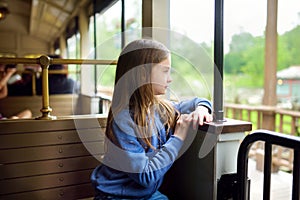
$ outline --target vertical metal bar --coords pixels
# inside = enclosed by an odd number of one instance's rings
[[[76,42],[76,59],[81,57],[80,54],[79,50],[80,48],[80,44],[79,46],[80,42],[79,23],[79,18],[78,16],[74,19],[76,19],[76,30],[75,34]],[[76,64],[76,75],[75,73],[76,77],[75,75],[77,81],[79,80],[79,76],[80,77],[78,72],[80,71],[80,65]],[[69,69],[69,64],[68,66],[68,71]]]
[[[50,58],[47,56],[42,55],[39,59],[38,59],[42,69],[42,108],[40,111],[42,112],[42,116],[35,118],[38,119],[56,119],[56,117],[55,116],[51,116],[52,108],[50,107],[49,98],[49,85],[48,74],[48,70],[50,63]]]
[[[31,71],[32,77],[32,95],[35,96],[36,94],[36,81],[37,75],[35,71]]]
[[[292,195],[292,199],[299,200],[300,198],[299,192],[300,192],[300,174],[300,152],[298,150],[294,150],[294,156],[293,173],[293,178]]]
[[[223,106],[223,0],[215,0],[215,13],[214,34],[214,62],[215,64],[214,71],[214,121],[224,121]]]
[[[93,16],[94,32],[93,37],[94,35],[94,59],[97,59],[97,37],[96,32],[97,34],[96,28],[97,30],[96,23],[96,14],[97,0],[94,0],[93,3]],[[94,68],[94,93],[96,96],[97,92],[97,66],[95,63]]]
[[[125,29],[126,31],[125,22],[125,0],[121,0],[121,47],[124,48],[126,42],[125,39]]]
[[[271,166],[272,160],[272,144],[268,143],[270,142],[265,142],[265,147],[264,168],[264,179],[263,194],[263,198],[264,200],[268,200],[270,199],[271,175],[271,170],[272,164]]]
[[[241,144],[239,148],[238,154],[237,167],[237,191],[238,200],[243,200],[247,199],[246,191],[247,185],[246,187],[247,167],[245,164],[249,151],[251,145],[255,142],[260,141],[264,141],[265,145],[264,172],[264,177],[263,200],[270,200],[271,175],[272,159],[272,145],[277,145],[289,148],[294,149],[293,186],[292,200],[300,199],[299,191],[300,192],[300,158],[300,141],[299,137],[292,136],[271,131],[263,130],[265,131],[255,131],[245,137]]]
[[[238,184],[237,185],[238,189],[237,194],[237,200],[245,200],[247,196],[247,185],[248,167],[248,153],[252,144],[253,143],[248,143],[247,144],[248,140],[244,140],[240,146],[239,149],[238,153],[237,166],[237,180]]]

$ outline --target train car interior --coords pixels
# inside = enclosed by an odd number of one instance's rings
[[[118,56],[125,45],[129,42],[143,37],[156,39],[169,46],[180,40],[180,34],[170,31],[170,0],[21,0],[0,0],[0,53],[1,77],[11,68],[16,69],[8,84],[8,95],[0,100],[0,199],[45,200],[61,199],[66,200],[90,200],[94,198],[95,192],[91,184],[90,176],[95,167],[100,165],[105,151],[105,132],[108,113],[112,99],[114,75]],[[244,200],[251,199],[251,180],[248,176],[248,161],[251,145],[258,141],[264,143],[263,151],[264,173],[263,199],[271,199],[270,192],[271,172],[275,162],[272,158],[272,148],[276,145],[292,149],[293,153],[291,157],[293,179],[291,195],[292,199],[300,199],[300,166],[300,140],[298,136],[288,136],[263,127],[257,131],[253,131],[252,121],[230,118],[225,115],[223,75],[223,41],[224,22],[223,17],[225,0],[216,0],[211,2],[212,33],[214,42],[211,61],[198,61],[197,47],[188,39],[188,44],[196,49],[188,53],[184,62],[205,64],[211,68],[209,82],[213,89],[208,89],[204,95],[212,101],[214,120],[200,127],[197,132],[187,142],[189,146],[168,172],[160,189],[170,200],[193,199],[219,200],[232,199]],[[262,109],[260,113],[264,120],[272,120],[275,115],[272,110]],[[16,113],[27,109],[31,111],[31,117],[13,119]],[[276,10],[276,0],[267,0],[270,12]],[[180,41],[174,48],[176,59],[180,60]],[[183,89],[178,92],[180,100],[188,96]],[[295,125],[300,120],[300,115],[294,114]],[[187,77],[181,77],[186,83],[193,82]],[[272,44],[272,34],[267,36]],[[195,52],[196,57],[188,57]],[[176,69],[178,74],[180,79],[180,69]],[[202,81],[207,79],[199,76]]]

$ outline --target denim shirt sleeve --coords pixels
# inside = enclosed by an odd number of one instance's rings
[[[136,182],[145,187],[155,184],[162,178],[173,163],[178,155],[178,153],[184,143],[178,138],[172,135],[161,148],[155,150],[150,154],[147,153],[139,138],[136,137],[135,132],[137,130],[134,123],[129,114],[125,112],[120,114],[116,116],[112,127],[115,135],[120,146],[118,146],[111,142],[107,140],[107,150],[105,158],[104,163],[110,167],[126,173]]]
[[[197,98],[197,97],[190,100],[188,100],[182,101],[178,103],[174,103],[174,107],[181,113],[184,114],[188,114],[192,112],[196,109],[197,106],[204,106],[208,108],[210,113],[212,112],[212,107],[211,102],[204,98]]]

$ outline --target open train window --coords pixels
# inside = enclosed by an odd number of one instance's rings
[[[93,48],[90,52],[89,58],[92,58],[102,60],[116,60],[121,52],[122,46],[122,30],[121,26],[122,20],[122,1],[119,0],[112,4],[108,9],[102,10],[96,13],[90,17],[89,26],[89,32]],[[135,34],[124,34],[125,44],[133,40],[137,39],[141,37],[141,30],[142,2],[137,0],[131,1],[126,1],[124,7],[125,32],[130,32],[130,30],[140,30],[138,31],[134,31]],[[97,69],[95,70],[97,78],[96,82],[98,87],[97,91],[107,88],[113,89],[112,88],[114,84],[115,70],[115,66],[109,65],[96,65]]]

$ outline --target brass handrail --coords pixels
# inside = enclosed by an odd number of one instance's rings
[[[118,61],[114,60],[100,60],[82,59],[67,59],[55,58],[51,58],[45,55],[43,55],[38,58],[18,58],[4,57],[0,57],[0,64],[40,64],[40,61],[41,57],[48,57],[49,60],[50,58],[50,64],[81,64],[79,65],[85,64],[104,65],[116,65]]]
[[[38,119],[45,119],[49,120],[56,119],[56,116],[52,116],[51,114],[52,110],[50,106],[49,99],[49,91],[48,87],[49,83],[48,78],[49,70],[48,72],[49,65],[54,64],[77,64],[82,65],[86,64],[99,65],[116,65],[118,61],[112,60],[101,60],[79,59],[67,59],[55,58],[51,58],[45,55],[43,55],[38,58],[16,58],[0,57],[0,64],[37,64],[41,66],[42,70],[42,106],[41,110],[42,116],[35,118]]]

